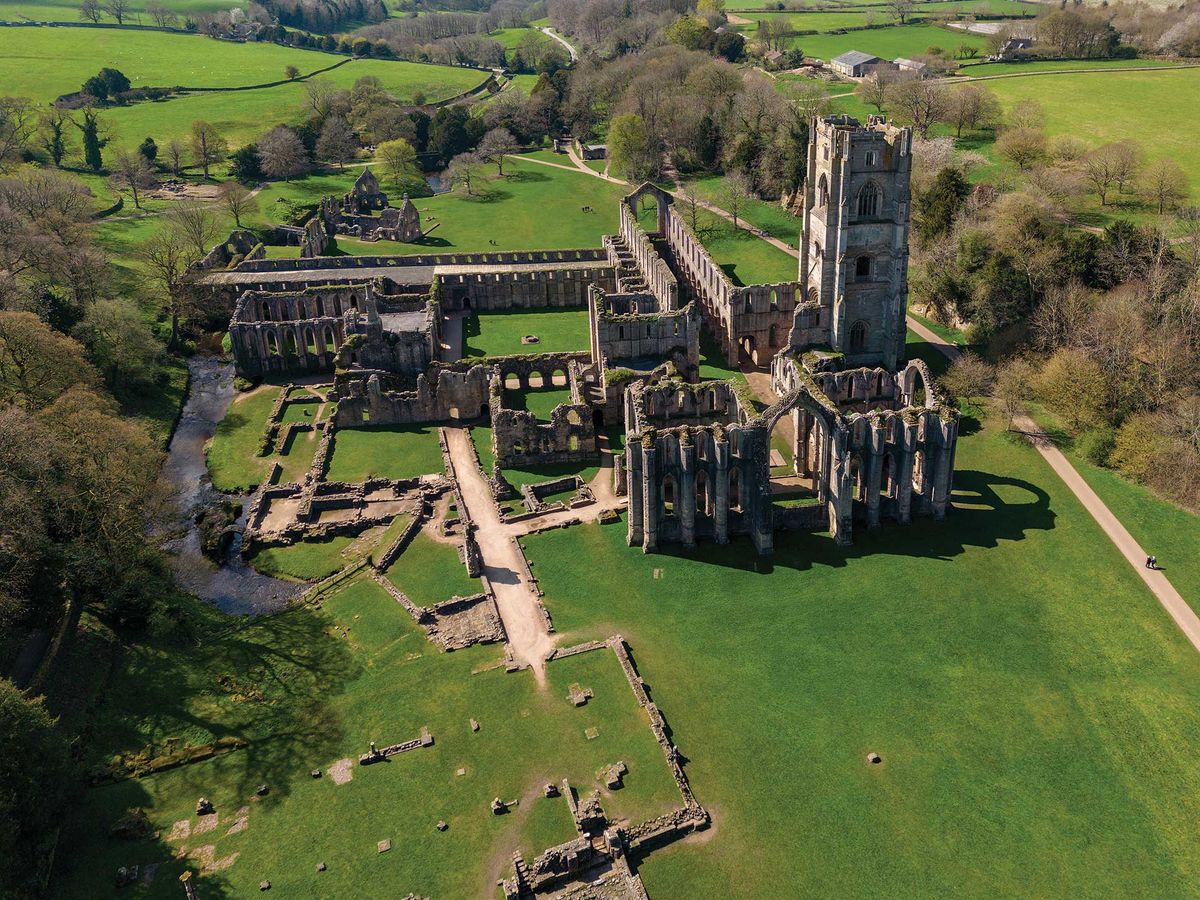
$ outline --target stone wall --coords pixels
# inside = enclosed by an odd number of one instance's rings
[[[594,459],[598,451],[592,410],[582,397],[584,378],[581,368],[589,359],[585,352],[496,358],[490,361],[493,372],[489,390],[494,456],[499,467],[541,465]],[[532,412],[507,408],[504,402],[504,384],[516,382],[522,390],[529,390],[533,376],[538,376],[543,386],[553,386],[556,373],[565,373],[571,401],[554,407],[549,423],[539,421]]]
[[[435,364],[412,379],[404,379],[378,370],[364,370],[338,375],[334,382],[337,408],[335,420],[339,427],[428,423],[477,418],[488,414],[490,370],[486,365],[454,364]]]
[[[609,290],[615,289],[615,272],[605,264],[567,268],[550,268],[538,271],[507,271],[498,267],[494,272],[462,274],[439,274],[436,287],[438,299],[449,311],[467,308],[481,311],[519,309],[573,308],[586,306],[589,286],[595,284]]]

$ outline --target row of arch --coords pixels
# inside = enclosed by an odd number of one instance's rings
[[[282,297],[261,300],[258,307],[259,321],[266,322],[278,321],[282,322],[313,318],[323,318],[330,315],[339,317],[347,310],[360,310],[357,295],[351,294],[348,303],[344,307],[341,297],[334,295],[327,304],[324,297],[318,294],[315,298],[295,297]]]

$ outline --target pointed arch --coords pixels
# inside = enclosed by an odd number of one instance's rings
[[[876,182],[872,180],[863,185],[857,196],[856,212],[859,217],[873,218],[878,216],[882,208],[883,194],[882,190]]]

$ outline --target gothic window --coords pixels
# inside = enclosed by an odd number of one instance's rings
[[[271,313],[269,304],[267,301],[263,301],[262,306],[262,319],[265,321],[271,321]]]
[[[774,348],[778,346],[777,326],[773,324],[769,327],[768,343],[770,348]]]
[[[861,217],[874,217],[878,215],[881,207],[881,192],[877,184],[869,181],[859,192],[857,204],[857,215]]]
[[[872,150],[867,150],[865,156],[865,166],[872,167],[878,164],[878,151]]]
[[[823,173],[820,177],[818,184],[818,207],[823,207],[827,205],[828,201],[828,183],[825,175]]]
[[[851,353],[860,352],[865,349],[867,336],[867,324],[861,320],[853,324],[850,330],[849,347]]]
[[[868,280],[871,276],[871,257],[863,255],[856,258],[855,273],[857,279],[862,280]]]

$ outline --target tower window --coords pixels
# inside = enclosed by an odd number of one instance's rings
[[[857,215],[861,217],[874,217],[878,215],[881,204],[881,192],[877,184],[869,182],[859,192],[857,204]]]
[[[862,280],[868,280],[871,276],[871,258],[868,256],[860,256],[856,258],[855,274],[857,279]]]
[[[865,156],[865,165],[869,167],[877,166],[878,162],[878,151],[874,150],[867,150]]]
[[[822,174],[818,183],[818,206],[823,207],[827,205],[828,201],[828,184],[825,175]]]
[[[861,320],[853,324],[850,330],[849,346],[850,352],[854,353],[863,351],[866,345],[867,331],[867,324]]]

